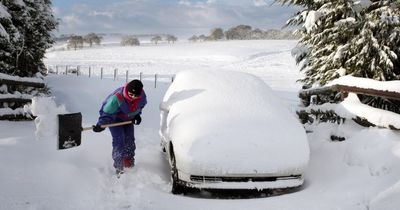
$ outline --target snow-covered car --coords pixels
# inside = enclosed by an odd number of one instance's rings
[[[160,129],[161,145],[171,165],[172,193],[179,193],[187,187],[206,189],[264,189],[289,188],[301,186],[304,182],[303,173],[308,163],[309,157],[309,148],[305,130],[295,117],[272,91],[270,87],[257,77],[249,74],[230,71],[182,71],[177,74],[173,82],[167,91],[160,105],[161,115]]]

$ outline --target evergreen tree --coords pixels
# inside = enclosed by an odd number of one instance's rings
[[[45,68],[42,60],[44,57],[46,49],[50,47],[54,42],[51,32],[56,28],[57,23],[52,13],[50,0],[24,0],[20,1],[1,1],[11,16],[12,25],[17,29],[15,33],[8,32],[11,38],[10,42],[13,47],[11,51],[11,56],[13,60],[13,64],[9,67],[8,72],[13,75],[24,76],[32,76],[38,72],[44,72]],[[12,31],[12,26],[8,29]]]
[[[400,79],[400,48],[399,50],[400,42],[400,12],[399,7],[395,7],[394,1],[386,0],[373,0],[371,5],[362,12],[363,19],[359,27],[360,27],[359,33],[355,35],[351,43],[349,43],[349,54],[351,57],[345,63],[348,70],[347,74],[352,74],[359,77],[371,78],[382,81],[392,80],[396,80]]]
[[[0,2],[0,73],[4,73],[9,74],[11,73],[11,69],[13,69],[14,64],[12,56],[11,57],[13,50],[13,40],[17,33],[17,30],[13,24],[11,19],[11,15],[7,12],[7,8]]]
[[[400,80],[400,19],[400,10],[399,5],[395,1],[387,0],[371,0],[372,4],[362,12],[363,19],[361,27],[360,33],[355,36],[350,46],[350,53],[351,57],[346,62],[347,69],[349,69],[347,73],[360,77],[371,78],[382,81]],[[359,96],[363,103],[376,107],[400,113],[400,101],[367,96]]]
[[[31,24],[27,24],[27,28],[25,32],[25,45],[27,49],[25,58],[26,62],[21,64],[20,71],[27,76],[31,76],[38,72],[44,73],[45,67],[43,61],[46,51],[46,49],[50,48],[54,42],[53,36],[51,32],[56,28],[57,24],[52,12],[51,7],[51,0],[24,0],[27,6],[28,12],[28,18]],[[26,65],[25,70],[23,65]]]
[[[360,5],[360,1],[346,0],[339,0],[335,1],[325,0],[276,0],[284,4],[294,4],[305,8],[288,21],[287,25],[299,25],[303,26],[296,32],[302,34],[299,45],[307,49],[296,55],[296,60],[298,63],[302,62],[301,70],[305,72],[305,77],[301,80],[306,86],[319,85],[323,85],[332,80],[341,76],[350,74],[359,77],[372,78],[383,81],[387,80],[400,79],[399,62],[400,55],[398,46],[400,45],[399,20],[399,4],[394,0],[372,0],[370,5]]]
[[[360,1],[348,0],[339,0],[335,1],[325,0],[276,0],[284,4],[294,4],[305,8],[288,21],[287,25],[299,25],[303,26],[297,32],[301,34],[300,45],[306,49],[296,55],[296,60],[298,63],[302,62],[301,71],[304,71],[305,76],[301,81],[307,86],[318,85],[323,85],[332,80],[344,75],[350,75],[383,81],[400,79],[400,6],[398,0],[372,0],[367,4],[361,4]],[[360,96],[361,102],[377,107],[400,113],[400,102],[376,97],[364,96]]]

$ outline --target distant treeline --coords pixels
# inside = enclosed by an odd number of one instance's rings
[[[204,41],[227,40],[251,40],[272,39],[298,39],[298,36],[294,35],[293,30],[278,30],[274,29],[262,30],[258,28],[254,29],[250,26],[246,25],[239,25],[229,29],[225,31],[221,28],[215,28],[211,30],[209,35],[194,35],[187,40],[192,41]]]
[[[67,49],[73,49],[75,50],[83,48],[86,42],[90,48],[93,44],[100,45],[103,38],[102,34],[90,33],[86,35],[81,35],[67,34],[69,35],[64,34],[56,38],[56,41],[61,42],[67,42]],[[139,46],[140,42],[139,37],[145,37],[147,38],[151,37],[150,42],[157,45],[159,42],[164,41],[170,43],[174,43],[179,39],[173,35],[168,34],[160,35],[130,35],[114,34],[110,34],[120,37],[120,46]]]
[[[225,31],[221,28],[215,28],[211,30],[209,35],[193,35],[187,40],[192,41],[206,41],[229,40],[245,40],[288,39],[298,39],[299,37],[295,36],[292,30],[278,30],[274,29],[262,30],[258,28],[254,29],[250,26],[246,25],[239,25],[229,29]],[[67,48],[76,50],[83,47],[86,42],[91,48],[93,44],[100,45],[102,40],[104,36],[114,36],[120,38],[120,45],[125,46],[136,46],[140,45],[140,38],[150,38],[151,42],[157,45],[159,42],[164,41],[170,43],[176,42],[179,39],[173,35],[168,34],[164,34],[156,35],[158,34],[135,35],[126,35],[114,33],[115,34],[102,34],[91,33],[84,35],[64,34],[54,39],[58,42],[67,42]]]

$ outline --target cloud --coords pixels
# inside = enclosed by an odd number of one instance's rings
[[[79,16],[75,15],[67,15],[69,16],[65,16],[61,18],[62,22],[62,24],[66,26],[68,28],[78,28],[76,27],[81,26],[83,25],[83,21],[81,20]]]
[[[266,0],[253,0],[253,2],[256,7],[265,6],[268,4],[264,1]]]
[[[188,0],[179,0],[178,4],[183,5],[190,6],[191,4],[192,3]]]
[[[114,14],[113,12],[105,11],[92,11],[87,15],[92,16],[102,16],[110,18],[113,18]]]
[[[215,0],[196,1],[184,0],[179,0],[178,4],[181,5],[197,7],[203,7],[214,4],[217,4],[217,1]]]
[[[82,14],[86,13],[92,9],[91,6],[87,5],[89,4],[84,4],[80,3],[78,4],[74,4],[72,7],[72,11],[76,13],[84,13]]]
[[[295,10],[287,6],[283,7],[276,5],[271,6],[267,2],[272,0],[180,0],[115,0],[111,2],[103,0],[98,0],[64,6],[55,14],[62,19],[59,29],[59,33],[80,33],[82,34],[90,32],[105,33],[128,33],[132,34],[147,33],[168,33],[185,36],[196,34],[208,34],[211,29],[219,26],[225,30],[237,25],[242,24],[250,25],[255,28],[265,29],[272,28],[281,28],[288,18],[294,14]],[[97,2],[90,4],[87,2]],[[55,8],[59,8],[56,4]]]

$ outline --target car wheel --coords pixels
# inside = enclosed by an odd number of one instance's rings
[[[172,187],[171,192],[174,194],[180,194],[184,193],[184,187],[179,183],[179,179],[178,172],[176,165],[176,161],[175,157],[173,153],[171,153],[171,171]]]

